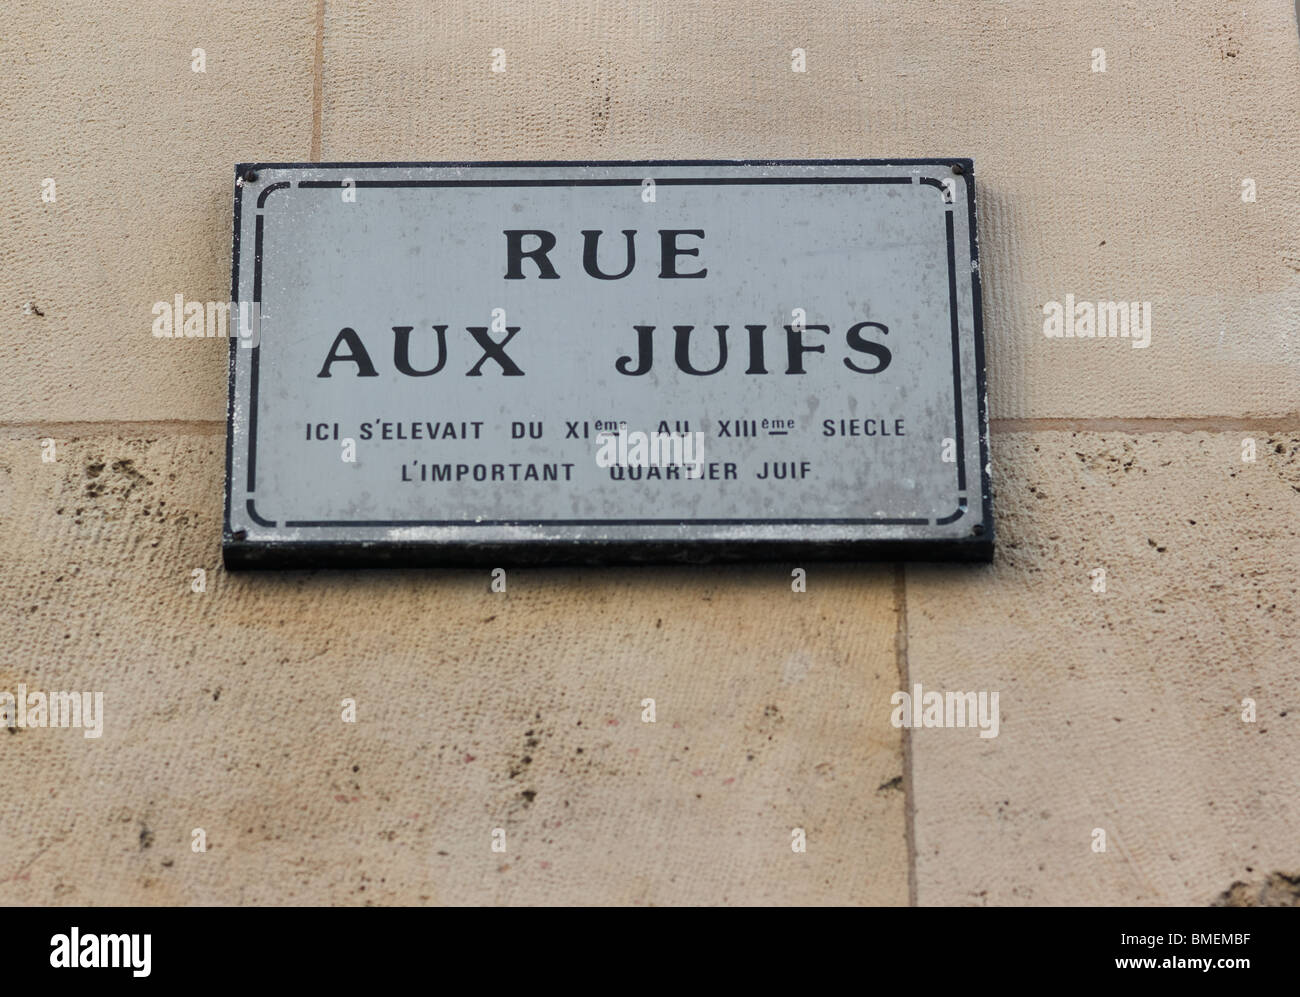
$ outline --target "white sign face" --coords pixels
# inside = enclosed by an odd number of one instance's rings
[[[968,160],[721,162],[251,165],[239,168],[235,201],[234,297],[245,317],[231,351],[225,555],[230,566],[787,558],[988,559],[993,543],[972,163]]]

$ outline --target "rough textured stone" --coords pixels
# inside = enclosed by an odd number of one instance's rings
[[[157,5],[118,0],[7,4],[0,59],[6,114],[0,126],[0,193],[8,211],[7,232],[0,254],[0,358],[11,386],[0,395],[0,419],[11,421],[218,419],[224,414],[227,341],[159,340],[152,337],[153,305],[160,300],[229,301],[234,163],[252,158],[305,160],[311,147],[314,20],[310,3],[258,8],[232,0],[183,0]],[[193,72],[191,52],[200,47],[205,53],[206,73]],[[42,201],[42,181],[54,179],[57,202]]]
[[[1248,907],[1265,906],[1288,907],[1300,906],[1300,873],[1291,874],[1276,872],[1254,883],[1236,882],[1215,901],[1214,906],[1235,907]]]
[[[974,730],[922,729],[910,732],[918,899],[921,904],[1207,904],[1236,881],[1296,866],[1295,828],[1300,821],[1300,683],[1294,660],[1300,641],[1300,433],[1260,436],[1256,463],[1242,463],[1242,434],[1180,433],[1153,435],[1039,433],[995,437],[1000,550],[995,564],[982,569],[908,566],[906,584],[909,680],[931,690],[998,690],[1002,716],[1000,735],[982,741]],[[1105,854],[1091,851],[1095,827],[1108,835]],[[1106,569],[1106,592],[1094,593],[1092,570]],[[1244,698],[1256,702],[1257,722],[1242,722]]]
[[[807,594],[792,593],[789,568],[508,572],[506,594],[490,592],[488,572],[357,572],[225,575],[218,549],[223,440],[216,434],[142,439],[98,438],[58,442],[58,462],[43,465],[36,439],[0,443],[0,530],[11,542],[0,567],[0,644],[12,650],[0,672],[0,689],[103,691],[104,735],[90,740],[74,729],[22,729],[4,735],[6,802],[0,808],[0,876],[8,903],[114,903],[906,903],[908,858],[904,832],[900,733],[888,724],[887,699],[897,685],[893,569],[813,568]],[[190,591],[194,568],[207,569],[207,592]],[[191,831],[206,831],[208,852],[191,852]],[[795,827],[807,831],[807,853],[790,849]],[[356,699],[358,721],[342,722],[344,698]],[[645,698],[655,699],[656,723],[641,722]],[[506,853],[490,850],[497,827],[506,833]]]

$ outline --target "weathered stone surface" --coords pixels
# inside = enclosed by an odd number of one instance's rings
[[[918,897],[920,904],[1207,904],[1232,884],[1296,865],[1294,829],[1300,821],[1300,683],[1294,660],[1300,641],[1300,434],[1260,435],[1256,463],[1242,463],[1242,434],[1146,434],[1042,433],[995,437],[1000,549],[995,565],[982,569],[908,566],[906,581],[909,680],[935,690],[997,690],[1002,714],[1000,735],[982,741],[974,730],[922,729],[911,732]],[[1107,832],[1106,853],[1091,850],[1095,827]],[[1257,721],[1242,722],[1243,699],[1256,702]],[[1105,568],[1106,592],[1093,592],[1095,568]]]
[[[1259,881],[1249,883],[1237,881],[1217,899],[1212,906],[1235,907],[1267,906],[1290,907],[1300,906],[1300,874],[1288,874],[1284,872],[1275,872]]]
[[[158,340],[151,335],[157,301],[229,301],[234,163],[259,158],[305,160],[311,148],[314,17],[310,3],[258,9],[233,0],[184,0],[159,6],[123,0],[72,0],[65,2],[8,5],[0,52],[7,115],[0,125],[0,193],[7,208],[7,236],[0,250],[0,355],[10,386],[0,394],[0,419],[7,421],[218,419],[225,413],[226,340]],[[205,73],[193,72],[193,49],[204,49]],[[54,179],[56,202],[42,200],[44,179]]]
[[[359,572],[226,575],[219,566],[221,435],[58,441],[58,463],[41,464],[38,440],[7,440],[0,447],[0,530],[11,540],[0,570],[0,644],[11,649],[0,675],[0,689],[103,691],[103,737],[88,740],[76,729],[22,729],[3,736],[8,790],[0,815],[0,874],[10,903],[907,903],[903,794],[888,784],[902,773],[901,734],[888,724],[887,699],[897,684],[893,569],[813,568],[807,594],[792,593],[789,568],[508,572],[506,593],[490,592],[488,572]],[[792,853],[791,832],[806,830],[807,854]],[[342,722],[343,699],[357,701],[357,723]],[[191,831],[202,827],[207,853],[190,851]],[[190,591],[195,568],[206,569],[206,593]],[[655,699],[656,723],[641,722],[646,698]],[[506,853],[490,850],[497,827],[506,833]]]

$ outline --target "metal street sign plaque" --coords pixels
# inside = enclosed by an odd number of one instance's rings
[[[244,165],[236,173],[233,294],[242,317],[232,338],[224,553],[229,566],[649,561],[761,558],[989,558],[993,543],[972,163],[968,160]]]

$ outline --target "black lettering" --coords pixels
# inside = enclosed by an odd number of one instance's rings
[[[854,350],[872,355],[879,361],[878,365],[868,369],[854,364],[850,358],[843,358],[844,365],[857,372],[871,374],[880,372],[890,365],[892,355],[888,348],[881,344],[868,341],[863,335],[862,330],[868,327],[877,328],[884,334],[888,334],[888,328],[880,323],[870,322],[862,322],[850,328],[846,334],[847,345]]]
[[[745,374],[765,374],[769,373],[764,364],[764,350],[763,337],[766,327],[762,325],[747,325],[746,328],[749,334],[750,362]]]
[[[597,245],[602,232],[598,230],[583,230],[584,242],[584,253],[583,262],[584,268],[590,276],[604,280],[615,280],[623,278],[631,273],[635,264],[635,248],[634,244],[635,230],[622,230],[626,240],[626,266],[620,274],[605,274],[599,269]]]
[[[331,377],[330,368],[334,362],[354,362],[358,368],[358,377],[372,377],[379,376],[358,334],[351,328],[345,327],[339,333],[332,345],[323,366],[317,376],[321,378]],[[345,343],[349,346],[349,353],[343,355],[338,352],[340,345]]]
[[[787,374],[802,374],[806,373],[803,367],[803,354],[808,352],[825,353],[825,347],[821,345],[811,346],[804,344],[802,340],[802,330],[797,330],[792,326],[785,326],[787,333],[788,357],[788,365]],[[829,326],[823,325],[804,325],[802,329],[819,331],[829,334]]]
[[[638,335],[638,369],[634,370],[630,369],[632,357],[626,355],[617,359],[615,366],[620,373],[631,376],[639,376],[648,373],[652,364],[652,337],[655,326],[633,326]]]
[[[501,367],[504,376],[523,376],[524,372],[505,354],[504,349],[519,331],[521,327],[507,327],[505,338],[498,343],[492,340],[488,334],[488,327],[466,327],[468,331],[484,352],[482,356],[468,372],[466,376],[481,376],[481,367],[488,359],[492,359]]]
[[[678,235],[690,235],[703,239],[705,235],[704,230],[660,230],[661,248],[661,279],[676,278],[704,278],[707,274],[707,268],[693,273],[679,273],[676,268],[676,257],[681,255],[698,256],[700,251],[698,247],[686,249],[677,247],[676,242]]]
[[[445,336],[447,325],[433,327],[437,336],[438,352],[437,364],[430,370],[418,371],[411,367],[409,355],[411,327],[394,327],[394,363],[397,370],[404,375],[419,377],[433,375],[442,370],[446,361],[446,345]]]
[[[694,326],[673,326],[676,333],[675,359],[678,366],[683,372],[697,376],[706,376],[719,372],[725,366],[727,359],[727,352],[726,333],[729,327],[725,325],[714,326],[718,336],[719,361],[712,370],[697,370],[691,364],[689,356],[689,342]]]
[[[524,258],[529,258],[538,266],[540,279],[559,279],[559,275],[551,264],[546,254],[556,246],[556,236],[547,230],[504,230],[507,240],[507,272],[504,279],[525,279],[522,270],[522,262]],[[538,238],[539,244],[536,248],[526,251],[522,249],[522,240],[527,234]]]

